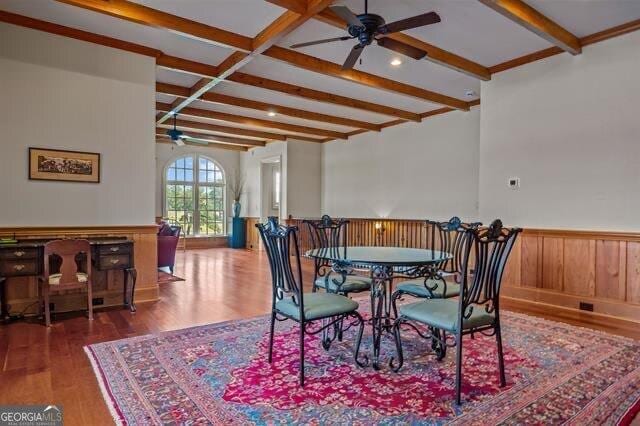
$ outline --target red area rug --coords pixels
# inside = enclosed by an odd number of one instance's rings
[[[267,364],[268,317],[222,323],[92,345],[86,348],[107,403],[116,421],[121,424],[155,424],[166,423],[189,424],[456,424],[629,424],[640,408],[640,342],[518,314],[503,312],[505,358],[508,386],[498,387],[497,357],[494,338],[476,336],[474,340],[464,337],[463,404],[459,407],[454,404],[455,375],[454,350],[450,350],[442,362],[437,362],[428,342],[409,331],[403,332],[406,363],[400,373],[359,368],[352,361],[353,331],[347,332],[343,343],[335,342],[328,351],[323,350],[317,337],[306,336],[306,382],[304,390],[298,387],[298,327],[291,321],[277,324],[273,364]],[[393,356],[393,345],[390,337],[383,342],[383,357]],[[362,351],[369,351],[368,335],[364,337]]]

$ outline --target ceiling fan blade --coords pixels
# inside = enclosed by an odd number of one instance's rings
[[[424,58],[428,54],[422,50],[398,41],[388,38],[384,37],[377,40],[377,44],[380,46],[394,51],[417,60]]]
[[[290,48],[297,48],[309,46],[326,43],[340,41],[348,40],[353,38],[355,37],[347,36],[341,36],[343,37],[338,37],[307,42],[295,44],[290,46]]]
[[[441,21],[439,15],[435,12],[430,12],[425,14],[419,15],[390,23],[379,27],[378,29],[378,33],[383,34],[388,34],[437,23]]]
[[[364,48],[364,47],[359,44],[356,44],[352,49],[342,67],[343,70],[348,70],[353,68],[361,54]]]
[[[181,138],[184,141],[192,142],[193,143],[197,143],[203,145],[208,145],[208,141],[203,139],[197,138],[195,137],[185,136]]]
[[[331,6],[330,9],[337,15],[345,21],[352,26],[365,27],[362,23],[354,13],[350,9],[345,6]]]

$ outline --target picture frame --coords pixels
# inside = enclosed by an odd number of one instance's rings
[[[63,181],[68,182],[93,183],[100,183],[100,178],[101,158],[99,153],[29,147],[29,180]]]

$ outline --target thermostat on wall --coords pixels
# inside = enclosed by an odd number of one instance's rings
[[[518,189],[520,186],[520,178],[516,177],[511,177],[510,179],[509,177],[508,184],[509,188],[514,189]]]

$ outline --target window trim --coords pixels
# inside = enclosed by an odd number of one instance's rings
[[[167,185],[172,184],[193,184],[194,217],[193,222],[194,231],[200,227],[199,206],[199,188],[204,187],[222,187],[222,192],[223,206],[222,210],[223,214],[222,224],[223,232],[220,234],[197,234],[187,235],[185,234],[186,238],[205,238],[222,237],[227,236],[227,221],[228,217],[227,208],[227,186],[226,171],[219,162],[207,155],[196,152],[191,152],[187,153],[182,153],[175,155],[168,160],[163,169],[162,181],[163,183],[161,194],[162,194],[162,207],[163,217],[168,217],[168,210]],[[194,166],[193,171],[193,182],[173,180],[168,180],[168,170],[178,159],[192,157]],[[207,183],[201,184],[198,182],[200,169],[199,162],[200,158],[210,161],[222,172],[222,183]]]

